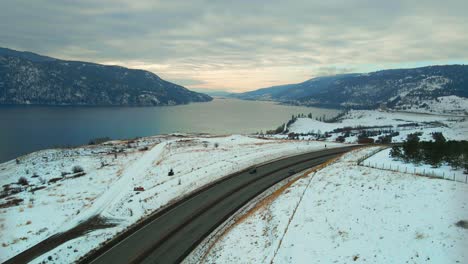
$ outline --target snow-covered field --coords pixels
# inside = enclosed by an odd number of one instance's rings
[[[267,202],[261,203],[232,226],[218,236],[217,242],[197,260],[203,263],[349,263],[356,262],[379,263],[468,263],[468,209],[468,184],[440,179],[435,179],[408,174],[377,169],[357,165],[358,160],[375,149],[367,148],[348,153],[334,163],[323,169],[300,178]]]
[[[393,137],[392,142],[401,142],[405,140],[407,135],[416,132],[422,132],[421,140],[432,140],[432,132],[442,132],[448,140],[468,140],[468,117],[459,117],[410,113],[372,110],[351,110],[343,117],[338,122],[330,123],[323,122],[308,118],[298,118],[289,128],[289,132],[293,132],[299,134],[309,134],[313,133],[322,134],[326,132],[330,133],[330,137],[325,140],[330,141],[335,141],[338,136],[344,136],[344,132],[331,133],[334,129],[353,128],[350,135],[344,141],[351,143],[357,141],[357,136],[359,132],[359,127],[382,127],[380,128],[371,128],[367,130],[391,130],[400,134]],[[275,135],[271,137],[281,138],[287,137],[287,135]],[[369,137],[375,140],[381,135]],[[302,138],[309,138],[312,136],[303,136]]]
[[[360,165],[376,168],[387,170],[418,174],[431,177],[436,177],[459,181],[460,182],[468,183],[468,175],[463,173],[463,168],[453,169],[450,165],[444,164],[439,167],[435,168],[428,164],[420,164],[406,163],[400,160],[395,160],[390,157],[390,153],[391,149],[387,148],[364,160]]]
[[[402,110],[412,112],[424,113],[437,114],[462,115],[468,115],[468,98],[460,97],[453,95],[449,96],[442,96],[435,99],[429,100],[422,100],[415,103],[408,103],[408,102],[404,105],[397,105],[395,109]]]
[[[0,165],[0,182],[3,186],[5,196],[0,201],[0,261],[4,261],[54,234],[68,230],[83,221],[97,215],[116,226],[91,232],[70,241],[35,259],[35,263],[41,262],[50,256],[55,262],[62,263],[72,262],[142,218],[168,204],[213,181],[229,174],[259,163],[290,155],[322,149],[325,142],[258,139],[240,135],[224,136],[209,136],[171,135],[136,139],[129,141],[114,141],[95,146],[91,146],[68,149],[55,149],[40,151]],[[25,177],[30,186],[22,186],[17,183],[20,177]],[[72,172],[73,166],[81,166],[85,174]],[[143,187],[145,191],[134,191],[134,187]],[[167,176],[170,169],[174,169],[174,176]],[[327,143],[327,148],[340,145]]]

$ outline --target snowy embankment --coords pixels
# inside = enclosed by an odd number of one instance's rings
[[[397,105],[394,109],[404,111],[413,112],[433,114],[458,115],[464,116],[468,115],[468,98],[460,97],[453,95],[449,96],[443,96],[430,100],[422,100],[417,102],[413,104],[411,103],[403,105]]]
[[[129,141],[113,141],[101,145],[67,149],[55,149],[40,151],[0,165],[0,182],[3,186],[3,195],[0,201],[0,227],[1,233],[0,262],[8,259],[52,235],[65,231],[96,215],[116,226],[108,228],[95,230],[75,239],[69,241],[32,261],[38,263],[49,258],[60,263],[68,263],[74,261],[142,218],[199,188],[229,174],[259,163],[287,156],[324,148],[325,142],[277,140],[268,140],[235,135],[231,136],[188,136],[179,135],[142,138]],[[24,186],[17,184],[20,177],[25,177],[30,186]],[[72,168],[77,165],[83,168],[83,172],[73,173]],[[134,191],[134,187],[142,187],[145,191]],[[341,145],[327,143],[327,148]],[[174,172],[174,176],[167,176],[172,168]]]
[[[465,183],[468,183],[468,175],[464,173],[462,168],[454,169],[450,166],[446,164],[440,166],[435,168],[430,165],[426,164],[420,164],[406,163],[400,160],[395,160],[390,157],[390,153],[391,149],[387,148],[364,160],[361,165],[385,170],[402,172],[423,175],[423,176],[436,177],[446,179],[453,180]]]
[[[440,179],[433,179],[414,175],[371,168],[357,165],[358,160],[376,148],[367,148],[349,153],[327,167],[300,178],[290,186],[250,211],[233,226],[218,235],[217,242],[206,252],[202,252],[197,260],[203,263],[345,263],[355,262],[389,263],[466,263],[468,259],[468,209],[468,184]]]
[[[288,133],[305,134],[298,137],[302,139],[314,138],[313,134],[323,134],[328,133],[329,137],[324,140],[331,141],[335,141],[340,136],[347,136],[343,139],[348,143],[353,143],[357,142],[359,134],[364,131],[382,131],[381,134],[368,136],[376,141],[381,136],[388,135],[395,131],[399,135],[393,135],[392,142],[401,142],[405,140],[407,135],[413,133],[422,132],[421,140],[432,140],[432,132],[442,132],[446,139],[451,140],[468,140],[468,117],[459,117],[423,114],[369,110],[351,110],[337,122],[329,123],[319,121],[309,118],[298,118],[288,129]],[[289,135],[273,135],[274,138],[284,138]],[[343,131],[332,132],[340,128]]]

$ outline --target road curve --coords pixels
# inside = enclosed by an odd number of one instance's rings
[[[320,164],[356,147],[352,146],[324,150],[303,154],[278,160],[258,166],[255,173],[251,174],[248,169],[234,174],[198,192],[158,215],[105,251],[98,251],[84,259],[81,263],[91,263],[95,264],[106,263],[177,263],[182,261],[196,246],[218,226],[249,201],[276,183],[288,177],[292,174]]]

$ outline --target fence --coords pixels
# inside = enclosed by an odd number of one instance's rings
[[[383,150],[389,147],[381,147],[379,148],[378,148],[369,153],[362,157],[357,160],[357,164],[360,165],[362,165],[363,162],[370,157]]]
[[[438,171],[434,169],[420,168],[413,167],[412,169],[407,166],[401,165],[396,165],[366,161],[366,159],[378,152],[376,152],[371,155],[365,155],[369,156],[359,161],[358,165],[364,166],[372,168],[392,171],[397,172],[407,173],[411,173],[416,175],[429,177],[434,178],[438,178],[455,181],[457,182],[468,183],[468,175],[458,175],[455,173],[447,173],[444,171]]]

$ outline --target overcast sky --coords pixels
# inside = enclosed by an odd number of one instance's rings
[[[184,0],[149,1],[129,0],[87,0],[83,1],[59,0],[0,0],[0,46],[21,50],[26,50],[64,59],[83,60],[149,70],[170,81],[192,88],[206,88],[218,90],[244,91],[275,85],[301,82],[316,76],[348,72],[365,72],[388,68],[411,67],[433,64],[468,63],[468,0],[409,0],[405,1],[391,0],[340,0],[269,1],[249,0],[212,1]]]

